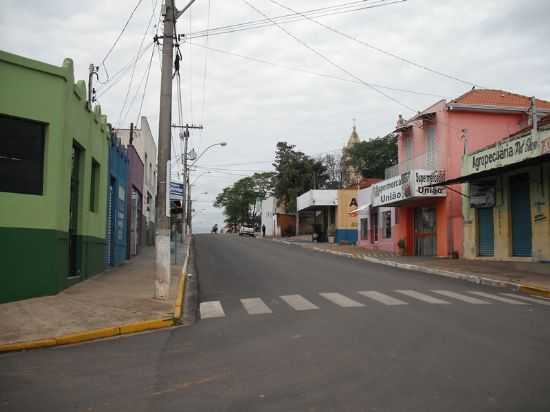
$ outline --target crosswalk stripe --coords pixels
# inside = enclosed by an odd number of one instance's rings
[[[450,304],[447,301],[430,296],[413,290],[396,290],[396,292],[398,292],[407,296],[432,304]]]
[[[401,300],[392,297],[382,293],[375,291],[359,291],[358,293],[364,296],[384,304],[387,305],[406,305],[407,303]]]
[[[250,315],[265,314],[272,313],[272,310],[259,298],[245,298],[240,300],[245,309]]]
[[[451,298],[452,298],[469,303],[474,304],[489,304],[491,303],[477,298],[476,298],[462,294],[450,291],[442,290],[433,290],[431,291]]]
[[[339,293],[320,293],[321,296],[335,304],[342,307],[361,307],[365,305],[361,303],[347,297]]]
[[[298,311],[312,310],[319,309],[319,307],[309,301],[300,295],[296,294],[292,295],[284,295],[279,297],[294,309]]]
[[[530,302],[545,305],[550,305],[550,300],[547,300],[534,298],[523,296],[518,295],[510,293],[501,293],[504,295],[515,298],[516,299],[524,300]]]
[[[226,317],[224,311],[220,301],[209,301],[205,302],[200,302],[200,311],[201,319]]]
[[[525,302],[520,301],[507,298],[493,294],[483,292],[475,291],[470,291],[470,293],[491,299],[505,303],[513,304],[518,305],[529,305]]]

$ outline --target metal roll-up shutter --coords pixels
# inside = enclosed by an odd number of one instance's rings
[[[494,256],[494,229],[493,212],[493,208],[478,208],[478,234],[479,256],[486,257],[490,256]]]

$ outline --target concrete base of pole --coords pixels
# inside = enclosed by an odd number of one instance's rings
[[[157,299],[167,299],[169,294],[171,279],[170,242],[170,230],[161,230],[159,229],[156,235],[156,268],[155,291],[154,297]]]

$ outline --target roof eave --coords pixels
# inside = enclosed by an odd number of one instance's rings
[[[481,112],[504,113],[526,113],[530,110],[528,107],[512,106],[486,105],[467,104],[459,103],[448,103],[447,107],[449,111],[464,111]],[[550,109],[541,108],[537,108],[537,112],[542,113],[550,113]]]

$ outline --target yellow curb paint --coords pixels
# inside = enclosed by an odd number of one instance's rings
[[[550,297],[550,290],[548,289],[522,284],[520,284],[519,291],[524,293],[527,294],[535,295],[545,297]]]
[[[174,325],[174,319],[171,318],[169,319],[151,320],[147,321],[139,322],[122,326],[120,326],[120,335],[145,331],[148,330],[158,329],[168,327]]]
[[[82,332],[61,336],[55,338],[57,345],[61,345],[77,343],[103,338],[117,336],[120,332],[118,327],[108,327],[110,328],[105,328]]]
[[[183,311],[183,300],[185,293],[186,279],[186,275],[184,271],[183,270],[179,280],[178,287],[178,292],[174,309],[174,317],[177,321],[178,320],[182,317]]]
[[[0,345],[0,353],[3,352],[17,351],[22,350],[39,348],[55,346],[56,342],[55,338],[49,338],[47,339],[43,339],[25,342],[18,342],[10,344],[6,344]]]

